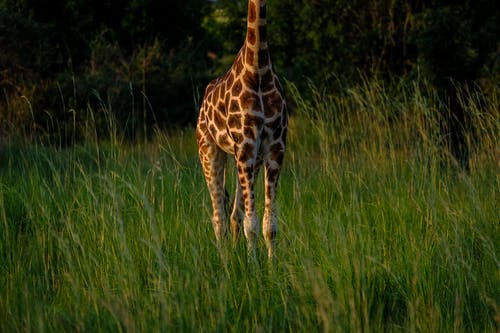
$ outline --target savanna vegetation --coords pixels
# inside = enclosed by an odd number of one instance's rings
[[[476,138],[484,143],[471,153],[469,172],[462,171],[437,140],[441,135],[437,97],[418,85],[400,86],[395,100],[381,82],[369,81],[336,97],[311,90],[312,99],[302,99],[291,86],[290,91],[298,99],[297,113],[291,118],[287,156],[279,190],[279,228],[276,263],[268,264],[263,240],[258,248],[258,261],[248,260],[244,238],[234,247],[229,240],[218,249],[209,219],[211,206],[198,160],[193,128],[171,132],[156,131],[150,142],[124,146],[117,137],[87,140],[85,144],[63,148],[11,142],[2,146],[0,201],[0,332],[27,331],[313,331],[340,332],[349,331],[494,332],[498,329],[500,284],[499,269],[500,225],[498,221],[498,203],[500,199],[498,115],[497,102],[486,105],[488,113],[479,108],[480,96],[463,94],[466,108],[472,111]],[[262,216],[262,179],[258,180],[258,212]]]
[[[229,240],[217,248],[210,221],[210,204],[197,154],[193,124],[205,83],[228,68],[243,39],[246,1],[219,0],[149,1],[144,0],[104,1],[0,1],[0,332],[36,331],[137,332],[191,331],[456,332],[497,332],[500,328],[500,193],[499,12],[494,1],[306,1],[268,0],[269,39],[274,64],[285,85],[291,113],[287,151],[278,194],[279,227],[276,262],[267,262],[264,243],[259,244],[257,262],[248,258],[243,238],[234,246]],[[257,184],[258,213],[262,216],[262,177]],[[230,175],[228,189],[233,189],[234,176]]]

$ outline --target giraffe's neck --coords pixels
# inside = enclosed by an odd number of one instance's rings
[[[248,3],[247,28],[245,43],[245,67],[250,70],[259,73],[267,71],[270,67],[270,60],[267,41],[267,32],[266,9],[266,0],[249,0]]]

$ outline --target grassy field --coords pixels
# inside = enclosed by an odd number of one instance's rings
[[[288,149],[279,188],[279,230],[276,262],[271,265],[266,261],[265,245],[261,239],[257,262],[248,259],[243,238],[235,248],[229,241],[219,250],[226,254],[222,262],[211,228],[209,196],[199,167],[194,131],[158,132],[153,142],[130,147],[114,135],[105,143],[90,139],[84,144],[65,149],[5,140],[0,147],[0,332],[69,332],[179,332],[245,331],[256,332],[366,332],[375,331],[446,332],[494,332],[500,330],[500,155],[498,94],[489,95],[481,110],[473,97],[464,93],[464,101],[470,112],[477,145],[471,152],[469,173],[458,169],[440,141],[438,113],[434,96],[418,86],[403,86],[393,99],[385,87],[375,82],[335,95],[313,90],[312,97],[304,100],[290,87],[299,104],[290,121]],[[262,181],[260,177],[257,199],[262,217]]]

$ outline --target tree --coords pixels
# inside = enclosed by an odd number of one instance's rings
[[[442,125],[444,138],[448,138],[448,144],[453,155],[462,167],[468,169],[469,149],[465,138],[471,132],[469,126],[469,116],[465,107],[458,99],[459,90],[464,87],[472,91],[475,89],[475,82],[482,74],[495,66],[493,62],[498,61],[498,37],[500,33],[500,17],[498,8],[493,1],[470,1],[466,0],[450,3],[446,1],[437,1],[431,6],[423,10],[419,17],[416,34],[416,43],[418,47],[418,54],[421,67],[427,71],[427,76],[437,88],[443,102],[441,111],[444,121]]]

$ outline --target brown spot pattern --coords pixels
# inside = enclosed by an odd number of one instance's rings
[[[226,133],[223,134],[219,136],[219,141],[222,146],[225,146],[223,147],[229,146],[230,142],[228,137]]]
[[[264,121],[262,117],[254,115],[248,114],[247,114],[244,119],[244,125],[250,127],[260,127],[263,123]]]
[[[251,23],[255,22],[256,18],[257,18],[256,13],[256,7],[254,2],[250,0],[250,1],[248,9],[248,15],[247,19],[249,23]]]
[[[258,75],[255,74],[249,71],[246,71],[243,75],[243,81],[246,86],[254,89],[254,91],[257,86],[259,81]]]
[[[236,64],[235,71],[235,75],[238,76],[240,75],[243,70],[244,66],[243,68],[243,63],[240,61],[239,60]]]
[[[239,149],[238,154],[238,161],[242,162],[246,162],[253,158],[254,157],[253,155],[254,145],[249,143],[246,143]]]
[[[256,41],[256,36],[255,29],[253,28],[248,28],[247,31],[247,40],[251,45],[255,45]]]
[[[214,112],[214,122],[215,126],[219,129],[223,129],[225,126],[225,122],[220,112]]]
[[[241,116],[237,114],[231,114],[228,119],[228,127],[232,129],[237,129],[241,128]]]
[[[211,96],[210,101],[211,99],[211,103],[212,105],[216,105],[216,104],[218,100],[218,95],[217,97],[215,93],[212,93]]]
[[[251,127],[245,126],[243,132],[244,136],[247,138],[251,139],[253,142],[256,138],[255,131],[253,127]]]
[[[259,103],[259,97],[254,93],[249,91],[245,91],[241,96],[241,105],[242,109],[247,110],[255,109]]]
[[[281,111],[282,101],[281,96],[277,93],[273,93],[268,95],[264,95],[263,99],[265,116],[270,118],[274,116],[277,112]]]
[[[238,101],[234,100],[231,100],[230,105],[230,113],[235,113],[240,111],[240,107],[239,106]]]
[[[237,144],[242,142],[243,140],[244,139],[242,134],[238,132],[232,132],[231,135],[233,139],[233,141]]]
[[[242,88],[242,84],[239,79],[233,85],[231,92],[233,96],[239,96],[240,92],[241,93]]]
[[[217,108],[218,112],[219,112],[225,115],[226,113],[225,105],[224,105],[222,101],[219,100],[218,105],[217,103]]]
[[[269,151],[270,155],[270,159],[276,161],[280,166],[282,163],[284,152],[284,147],[282,143],[280,142],[279,142],[272,144]]]
[[[215,128],[214,124],[210,124],[209,129],[210,132],[212,133],[216,133],[217,131],[216,126]]]
[[[254,63],[254,52],[251,50],[247,48],[246,53],[246,55],[245,60],[248,65],[252,66]]]
[[[234,77],[232,73],[229,75],[228,76],[228,77],[226,81],[226,89],[230,89],[228,88],[231,87],[233,83],[234,79]]]
[[[274,80],[274,76],[271,70],[270,69],[263,74],[262,73],[261,80],[261,91],[264,93],[268,92],[274,89],[275,89]]]

